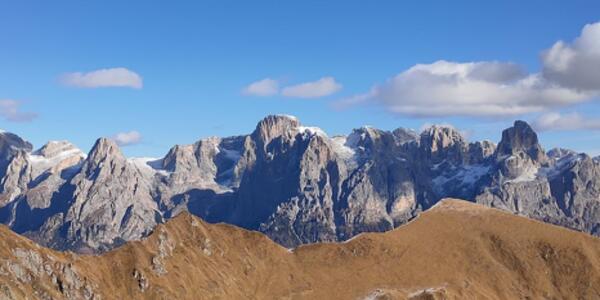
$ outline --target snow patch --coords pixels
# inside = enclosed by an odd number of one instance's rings
[[[297,122],[298,118],[296,116],[285,114],[277,114],[274,116],[278,117],[289,118],[287,119],[296,120]]]
[[[332,149],[336,155],[344,161],[351,168],[356,167],[358,159],[358,155],[355,148],[356,144],[350,143],[347,137],[343,136],[336,136],[331,139],[330,138]]]
[[[541,169],[534,165],[530,165],[520,174],[516,178],[507,180],[505,182],[519,183],[524,182],[530,182],[536,180],[538,174],[540,170]]]
[[[304,133],[306,135],[311,136],[318,135],[323,137],[327,137],[327,134],[321,129],[317,127],[298,126],[297,129],[300,133]]]
[[[365,139],[366,138],[366,134],[364,131],[360,132],[356,130],[355,130],[347,137],[345,142],[345,146],[355,149],[358,145],[360,141]]]
[[[449,181],[458,180],[462,184],[473,184],[479,180],[482,177],[489,173],[490,169],[490,166],[480,165],[470,165],[459,168],[455,173],[450,176],[447,176],[448,174],[441,175],[436,177],[432,180],[435,185],[442,185]],[[435,165],[433,169],[437,168]]]
[[[220,148],[220,151],[224,153],[225,158],[226,158],[235,162],[239,161],[239,160],[241,157],[242,156],[240,151],[227,149],[223,148]]]
[[[142,157],[131,157],[133,158],[128,158],[128,162],[133,164],[141,171],[150,175],[159,174],[165,176],[167,176],[171,173],[161,168],[163,159],[162,158]]]
[[[555,177],[555,176],[559,175],[568,168],[570,168],[576,162],[581,160],[583,156],[580,154],[569,154],[563,156],[559,159],[556,162],[553,166],[549,167],[540,168],[538,172],[538,176],[543,176],[549,178]]]
[[[57,144],[62,144],[58,151],[49,157],[42,155],[41,149],[36,151],[32,153],[27,153],[27,161],[31,164],[32,168],[36,170],[43,171],[50,169],[56,166],[62,162],[70,158],[74,157],[78,157],[82,159],[86,159],[86,154],[79,149],[75,147],[71,144],[63,142],[57,142],[53,141],[48,143],[48,145]]]

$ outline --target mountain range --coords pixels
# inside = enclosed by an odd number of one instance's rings
[[[99,138],[88,154],[66,141],[52,141],[36,150],[23,138],[8,132],[0,132],[0,221],[14,231],[50,248],[86,253],[98,253],[149,235],[160,224],[186,211],[211,223],[222,222],[265,233],[272,240],[288,248],[308,243],[345,241],[363,232],[381,232],[391,230],[406,223],[447,197],[459,198],[595,235],[600,235],[600,163],[588,155],[564,149],[543,150],[533,129],[523,120],[504,130],[498,144],[488,141],[469,142],[454,127],[433,125],[419,133],[403,128],[387,131],[369,127],[356,128],[347,136],[329,136],[319,128],[303,126],[296,117],[272,114],[260,121],[252,133],[240,136],[206,138],[189,145],[176,145],[162,158],[126,158],[112,139]]]
[[[99,255],[83,255],[44,248],[0,225],[0,299],[256,299],[408,299],[413,300],[436,299],[596,299],[600,297],[600,240],[588,235],[514,215],[508,212],[458,200],[445,199],[403,226],[385,233],[365,233],[343,243],[318,243],[290,249],[283,248],[260,233],[225,224],[210,224],[185,212],[158,226],[146,239],[130,242],[112,251]]]

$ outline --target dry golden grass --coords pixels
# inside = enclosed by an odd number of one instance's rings
[[[1,284],[0,299],[8,295],[16,298],[49,296],[59,299],[69,293],[63,273],[55,272],[63,287],[53,283],[49,274],[34,275],[29,283],[20,282],[8,269],[7,261],[18,262],[14,249],[31,249],[42,255],[45,264],[56,266],[71,265],[81,282],[80,291],[87,287],[103,299],[600,299],[600,240],[591,236],[458,200],[445,200],[410,223],[390,232],[364,234],[344,243],[326,243],[302,246],[292,251],[282,248],[261,234],[222,224],[208,224],[188,214],[183,214],[156,229],[147,240],[129,243],[111,252],[96,256],[62,253],[39,247],[4,227],[0,229]],[[167,274],[159,275],[156,271],[156,263],[163,264]]]

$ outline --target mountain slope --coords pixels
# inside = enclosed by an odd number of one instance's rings
[[[317,242],[344,241],[363,232],[387,231],[404,224],[446,197],[460,198],[600,236],[600,160],[562,149],[545,153],[534,131],[526,122],[518,121],[504,131],[498,145],[488,141],[468,142],[454,127],[434,125],[418,134],[403,128],[387,131],[369,127],[356,128],[349,135],[331,137],[318,128],[303,126],[297,118],[285,115],[271,115],[260,121],[252,133],[240,136],[207,138],[188,145],[176,145],[162,158],[126,158],[115,142],[105,138],[99,139],[87,155],[67,142],[51,142],[36,151],[31,150],[31,145],[13,134],[0,133],[0,208],[0,221],[16,232],[54,249],[97,253],[109,250],[125,242],[142,238],[160,224],[185,210],[210,222],[223,222],[262,232],[281,245],[288,247]]]
[[[79,255],[42,248],[4,228],[0,228],[0,267],[0,291],[6,299],[20,299],[27,294],[37,298],[142,299],[403,299],[515,299],[532,298],[587,299],[600,297],[600,240],[588,235],[531,220],[498,210],[458,200],[445,200],[406,225],[388,232],[364,234],[346,242],[306,245],[290,251],[276,244],[262,234],[222,224],[208,224],[188,214],[183,214],[158,227],[147,239],[130,243],[99,256]]]

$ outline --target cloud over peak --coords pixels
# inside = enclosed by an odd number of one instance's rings
[[[440,60],[430,64],[418,64],[402,72],[382,83],[374,85],[367,93],[355,95],[337,102],[333,105],[339,108],[360,104],[376,104],[395,114],[422,117],[466,116],[475,117],[493,117],[514,116],[539,112],[545,112],[590,100],[600,95],[600,23],[586,25],[577,39],[571,45],[562,41],[557,42],[549,49],[542,52],[541,58],[543,67],[540,72],[527,74],[519,65],[508,62],[485,61],[475,62],[455,62]]]
[[[303,83],[296,85],[285,87],[281,92],[282,95],[286,97],[303,98],[317,98],[326,96],[331,95],[338,91],[342,88],[342,85],[337,82],[333,77],[323,77],[316,81]]]
[[[142,141],[142,135],[137,131],[133,130],[133,131],[117,133],[111,138],[120,146],[126,146],[138,144]]]
[[[538,74],[525,74],[518,65],[512,63],[490,62],[475,62],[463,63],[440,60],[431,64],[418,64],[389,79],[385,83],[374,86],[370,92],[343,100],[337,103],[338,108],[360,103],[377,103],[393,113],[419,117],[464,116],[511,116],[542,111],[550,107],[557,107],[582,101],[588,96],[584,93],[575,91],[550,84]]]
[[[278,81],[270,78],[266,78],[252,83],[247,86],[242,90],[242,94],[253,96],[269,96],[280,95],[284,97],[299,98],[318,98],[328,96],[333,94],[340,90],[343,87],[332,77],[323,77],[318,80],[285,87],[280,90]]]
[[[108,69],[102,69],[84,73],[85,72],[77,72],[65,74],[61,77],[61,81],[64,85],[82,88],[120,87],[127,87],[137,89],[141,89],[143,85],[143,81],[141,76],[134,72],[125,68],[110,68]]]
[[[30,122],[34,119],[38,117],[37,113],[31,112],[23,112],[20,110],[21,102],[16,100],[8,99],[0,99],[0,116],[7,121],[12,122]]]

